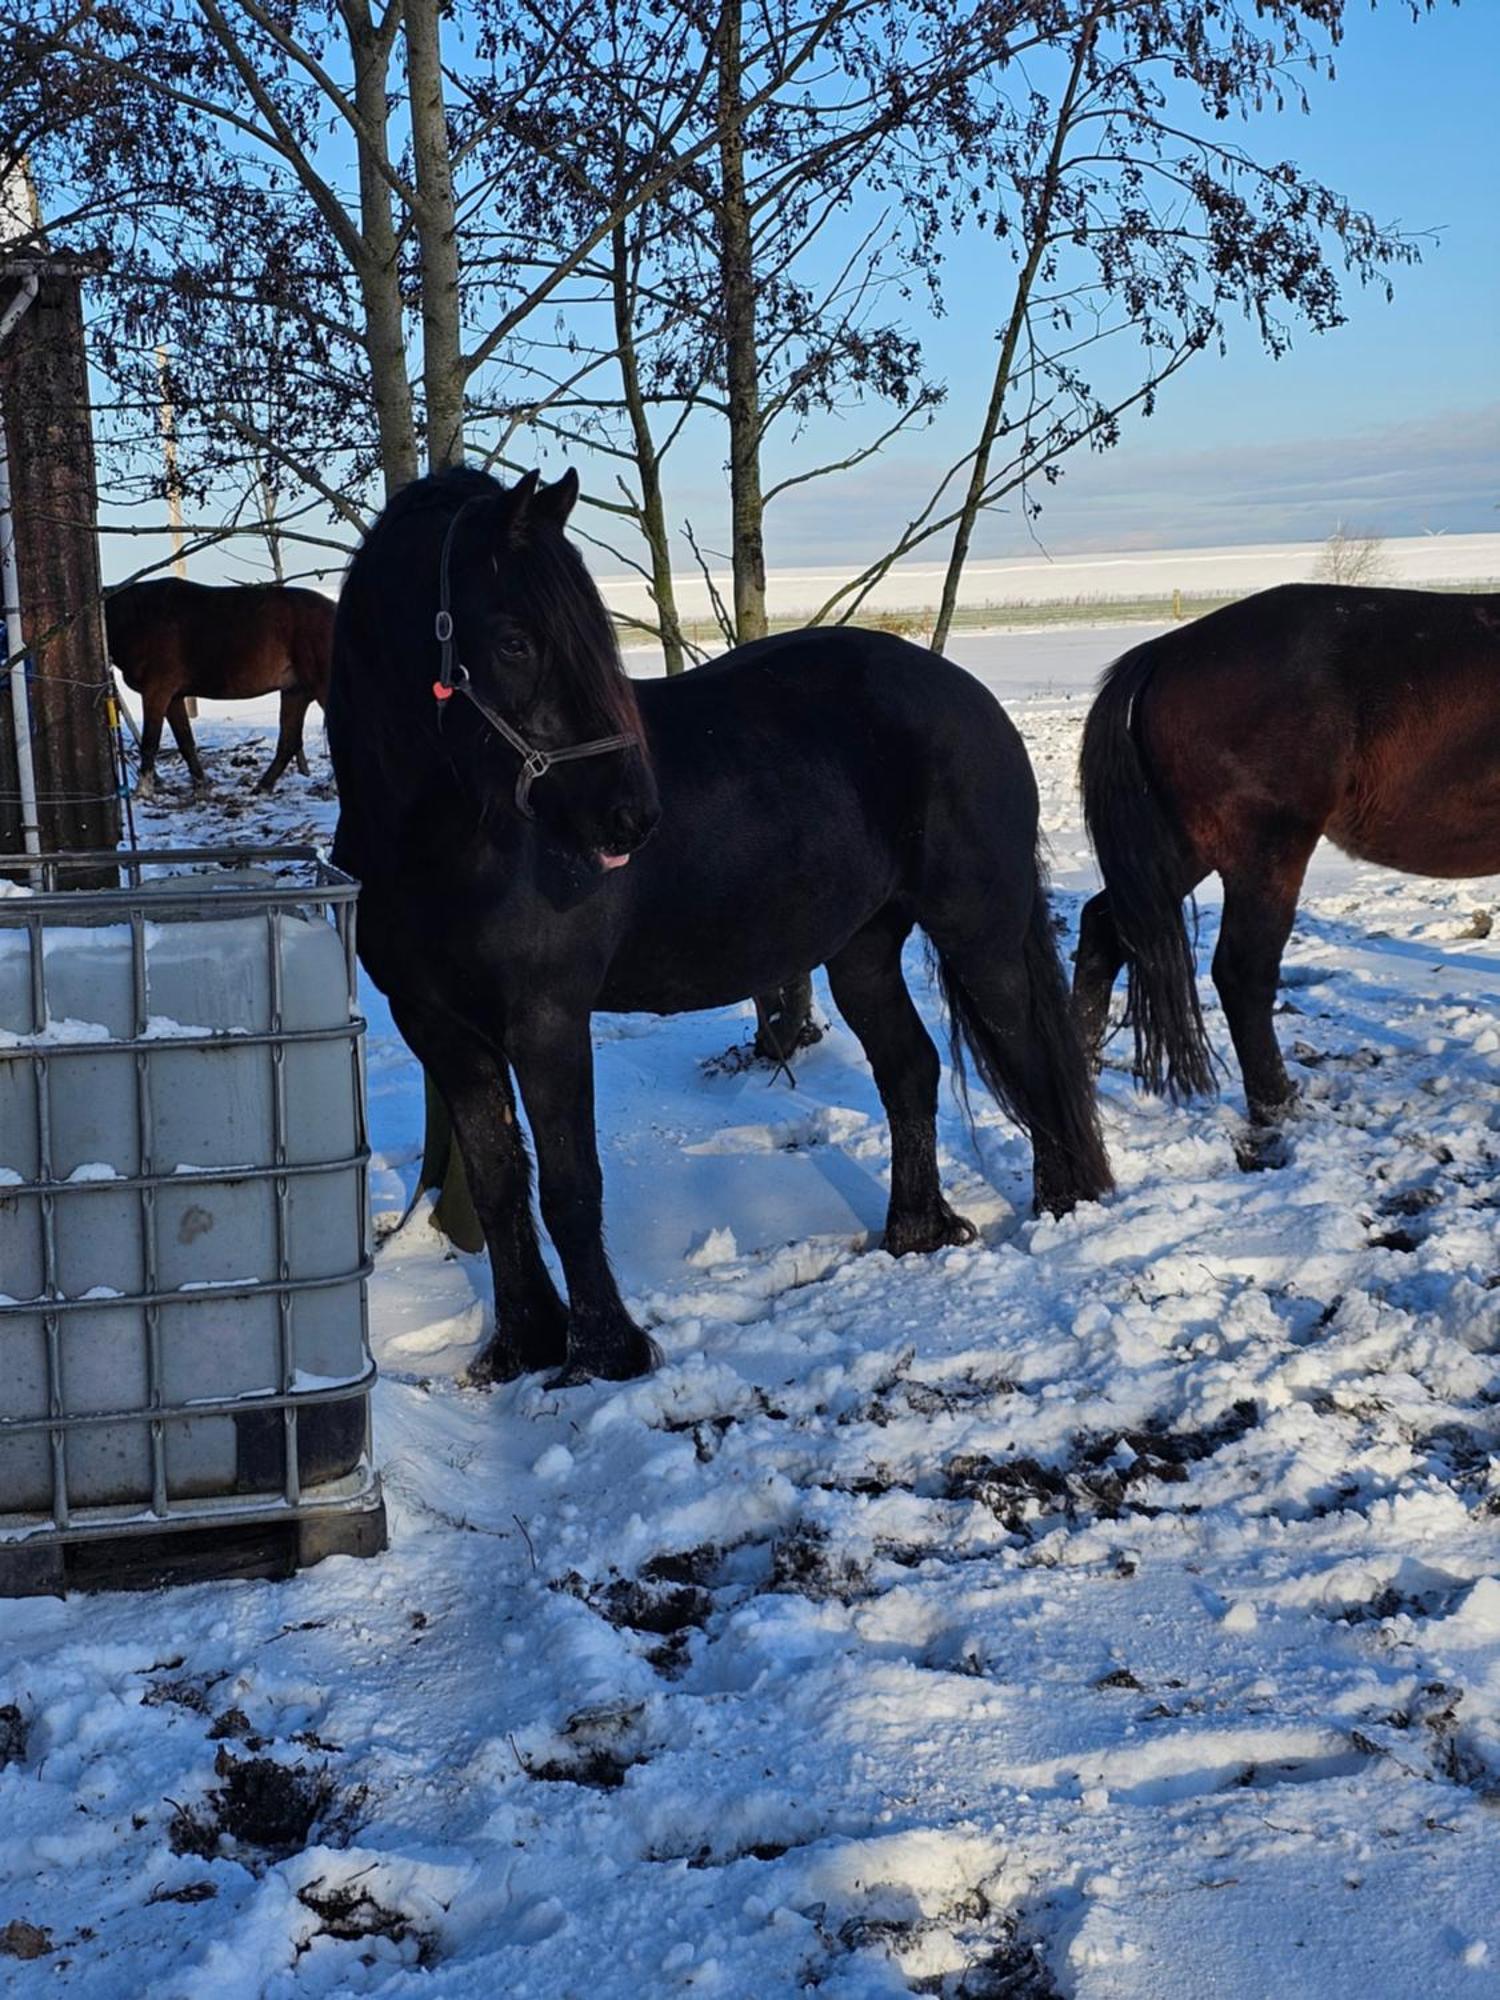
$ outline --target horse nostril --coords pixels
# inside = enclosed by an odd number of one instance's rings
[[[614,809],[609,822],[612,851],[622,853],[631,852],[642,845],[653,829],[658,815],[655,811],[648,812],[632,807],[624,806]]]

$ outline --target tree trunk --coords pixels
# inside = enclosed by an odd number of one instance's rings
[[[426,413],[428,470],[434,471],[462,463],[464,452],[464,371],[461,337],[460,277],[449,136],[444,98],[441,50],[440,0],[406,0],[404,15],[417,198],[416,229],[420,252],[423,335],[423,376]]]
[[[0,349],[0,418],[8,443],[9,530],[13,533],[23,639],[29,658],[30,736],[42,849],[112,849],[119,843],[120,809],[106,705],[109,682],[102,617],[96,519],[97,495],[81,287],[88,265],[68,254],[0,260],[0,312],[7,310],[28,274],[40,279],[37,294]],[[7,632],[0,606],[0,852],[21,853],[26,845],[19,798],[19,747],[13,739]],[[116,878],[112,867],[97,877],[73,876],[77,886],[111,886]]]
[[[651,568],[651,590],[662,640],[666,673],[670,676],[685,671],[686,661],[675,594],[659,462],[640,381],[633,317],[633,297],[626,223],[616,224],[611,241],[611,270],[614,323],[623,394],[632,428],[634,453],[641,490],[640,529],[647,543]]]
[[[737,645],[768,635],[760,452],[762,433],[751,211],[746,189],[743,129],[732,115],[742,103],[742,0],[725,0],[719,26],[718,111],[723,124],[720,145],[721,189],[719,233],[728,417],[734,631]],[[775,991],[756,996],[757,1026],[754,1049],[763,1058],[783,1064],[799,1049],[821,1038],[813,1019],[811,980],[805,975]]]
[[[762,495],[760,473],[761,420],[751,211],[746,191],[743,130],[735,115],[743,101],[742,68],[742,0],[725,0],[719,23],[718,114],[723,126],[720,142],[721,192],[718,220],[728,413],[732,564],[735,638],[738,645],[766,636],[767,627]]]
[[[386,498],[417,476],[418,468],[415,418],[408,373],[396,234],[391,211],[391,192],[380,166],[389,164],[389,72],[395,11],[392,7],[380,32],[373,26],[367,0],[344,0],[343,12],[349,34],[354,67],[354,101],[366,134],[357,147],[363,253],[356,270],[365,320],[364,342],[371,368],[371,388]]]
[[[450,144],[444,99],[439,0],[406,0],[403,13],[417,199],[414,221],[420,259],[422,314],[422,359],[428,472],[435,472],[464,462],[464,380],[459,272]],[[432,1223],[460,1249],[476,1253],[485,1247],[485,1235],[473,1203],[461,1150],[455,1143],[447,1107],[428,1076],[425,1084],[425,1127],[421,1185],[438,1191],[432,1214]]]
[[[438,1191],[431,1218],[434,1225],[458,1248],[470,1253],[482,1252],[487,1240],[472,1200],[461,1151],[454,1143],[448,1108],[430,1077],[424,1073],[424,1140],[419,1185],[422,1192]]]
[[[1003,334],[990,396],[976,446],[964,502],[957,522],[939,608],[930,643],[931,651],[943,652],[957,605],[958,592],[987,485],[990,458],[1011,380],[1017,346],[1026,321],[1035,280],[1050,234],[1052,215],[1060,180],[1063,149],[1071,127],[1072,115],[1097,26],[1097,15],[1089,17],[1076,45],[1067,87],[1059,111],[1033,220],[1029,253],[1018,278],[1012,310]]]
[[[282,547],[282,537],[278,523],[278,503],[270,469],[257,449],[253,458],[256,480],[260,490],[264,531],[275,582],[279,585],[285,584],[285,566]]]

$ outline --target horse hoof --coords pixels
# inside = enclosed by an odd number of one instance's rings
[[[480,1352],[470,1364],[462,1378],[463,1385],[472,1388],[488,1388],[514,1380],[527,1371],[519,1354],[513,1349],[492,1344]]]
[[[1072,1213],[1076,1207],[1079,1197],[1071,1193],[1045,1192],[1038,1191],[1033,1195],[1032,1212],[1034,1217],[1048,1216],[1054,1219],[1060,1219]]]
[[[594,1378],[592,1371],[580,1363],[573,1362],[566,1365],[547,1378],[545,1386],[549,1392],[584,1386],[590,1383]]]
[[[660,1366],[663,1358],[657,1343],[644,1333],[639,1333],[632,1340],[602,1352],[572,1354],[564,1367],[549,1379],[546,1386],[551,1390],[581,1386],[593,1380],[627,1381],[647,1375]]]
[[[1235,1163],[1242,1173],[1255,1173],[1280,1169],[1289,1164],[1291,1153],[1285,1134],[1274,1124],[1254,1123],[1234,1140]]]
[[[927,1254],[946,1247],[962,1247],[977,1241],[978,1233],[976,1225],[944,1206],[936,1218],[917,1218],[888,1223],[881,1247],[894,1257],[916,1254]]]

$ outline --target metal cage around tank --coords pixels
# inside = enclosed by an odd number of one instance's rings
[[[332,1552],[370,1553],[384,1546],[384,1511],[370,1450],[368,1143],[354,939],[357,885],[309,847],[281,846],[43,855],[0,859],[0,1114],[0,1283],[0,1595],[61,1588],[72,1582],[148,1583],[182,1574],[279,1573]],[[217,988],[218,1005],[181,1020],[161,1014],[162,995]],[[196,1153],[262,1153],[265,1157],[178,1158],[188,1131]]]

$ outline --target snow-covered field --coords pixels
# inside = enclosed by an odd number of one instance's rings
[[[1218,547],[1048,555],[1040,546],[1026,557],[969,560],[961,580],[958,602],[964,608],[1099,599],[1101,617],[1107,617],[1109,599],[1248,592],[1284,582],[1313,580],[1327,551],[1324,542],[1291,542]],[[1380,581],[1413,587],[1461,583],[1472,589],[1493,588],[1500,571],[1500,533],[1398,537],[1379,541]],[[768,608],[778,617],[809,615],[850,579],[850,567],[820,569],[773,565],[768,578]],[[946,565],[941,561],[908,561],[893,566],[864,600],[868,611],[936,608],[943,590]],[[645,580],[638,575],[600,577],[600,586],[613,610],[649,621],[652,606]],[[692,570],[673,579],[679,611],[687,618],[711,618],[711,599],[702,575]],[[714,584],[724,602],[733,595],[729,577],[718,574]]]
[[[1500,883],[1432,884],[1330,859],[1319,863],[1289,951],[1280,1028],[1306,1092],[1282,1168],[1238,1171],[1241,1094],[1185,1110],[1134,1097],[1117,1062],[1103,1081],[1119,1194],[1060,1223],[1029,1218],[1027,1149],[996,1113],[943,1111],[945,1180],[983,1242],[900,1264],[867,1247],[883,1216],[888,1139],[857,1046],[838,1023],[787,1082],[713,1061],[749,1037],[749,1013],[597,1021],[601,1140],[612,1246],[626,1291],[667,1357],[653,1380],[548,1394],[536,1377],[486,1395],[456,1384],[491,1309],[482,1261],[447,1257],[420,1215],[384,1244],[373,1285],[377,1443],[393,1525],[384,1559],[333,1561],[290,1582],[7,1605],[0,1635],[0,1948],[51,1950],[0,1962],[6,1991],[107,1996],[519,1995],[531,2000],[935,1994],[1020,2000],[1420,2000],[1500,1994],[1500,1119],[1500,949],[1482,933]],[[1072,923],[1091,876],[1071,777],[1089,677],[1139,631],[966,641],[959,652],[1005,692],[1038,766],[1062,912]],[[326,835],[334,807],[318,730],[312,781],[288,775],[269,810],[248,789],[267,754],[262,710],[204,720],[218,806],[151,808],[147,836]],[[370,1070],[377,1210],[403,1208],[419,1139],[419,1081],[372,994]],[[309,1808],[268,1847],[212,1832],[248,1788],[229,1768],[257,1757],[303,1771]]]

